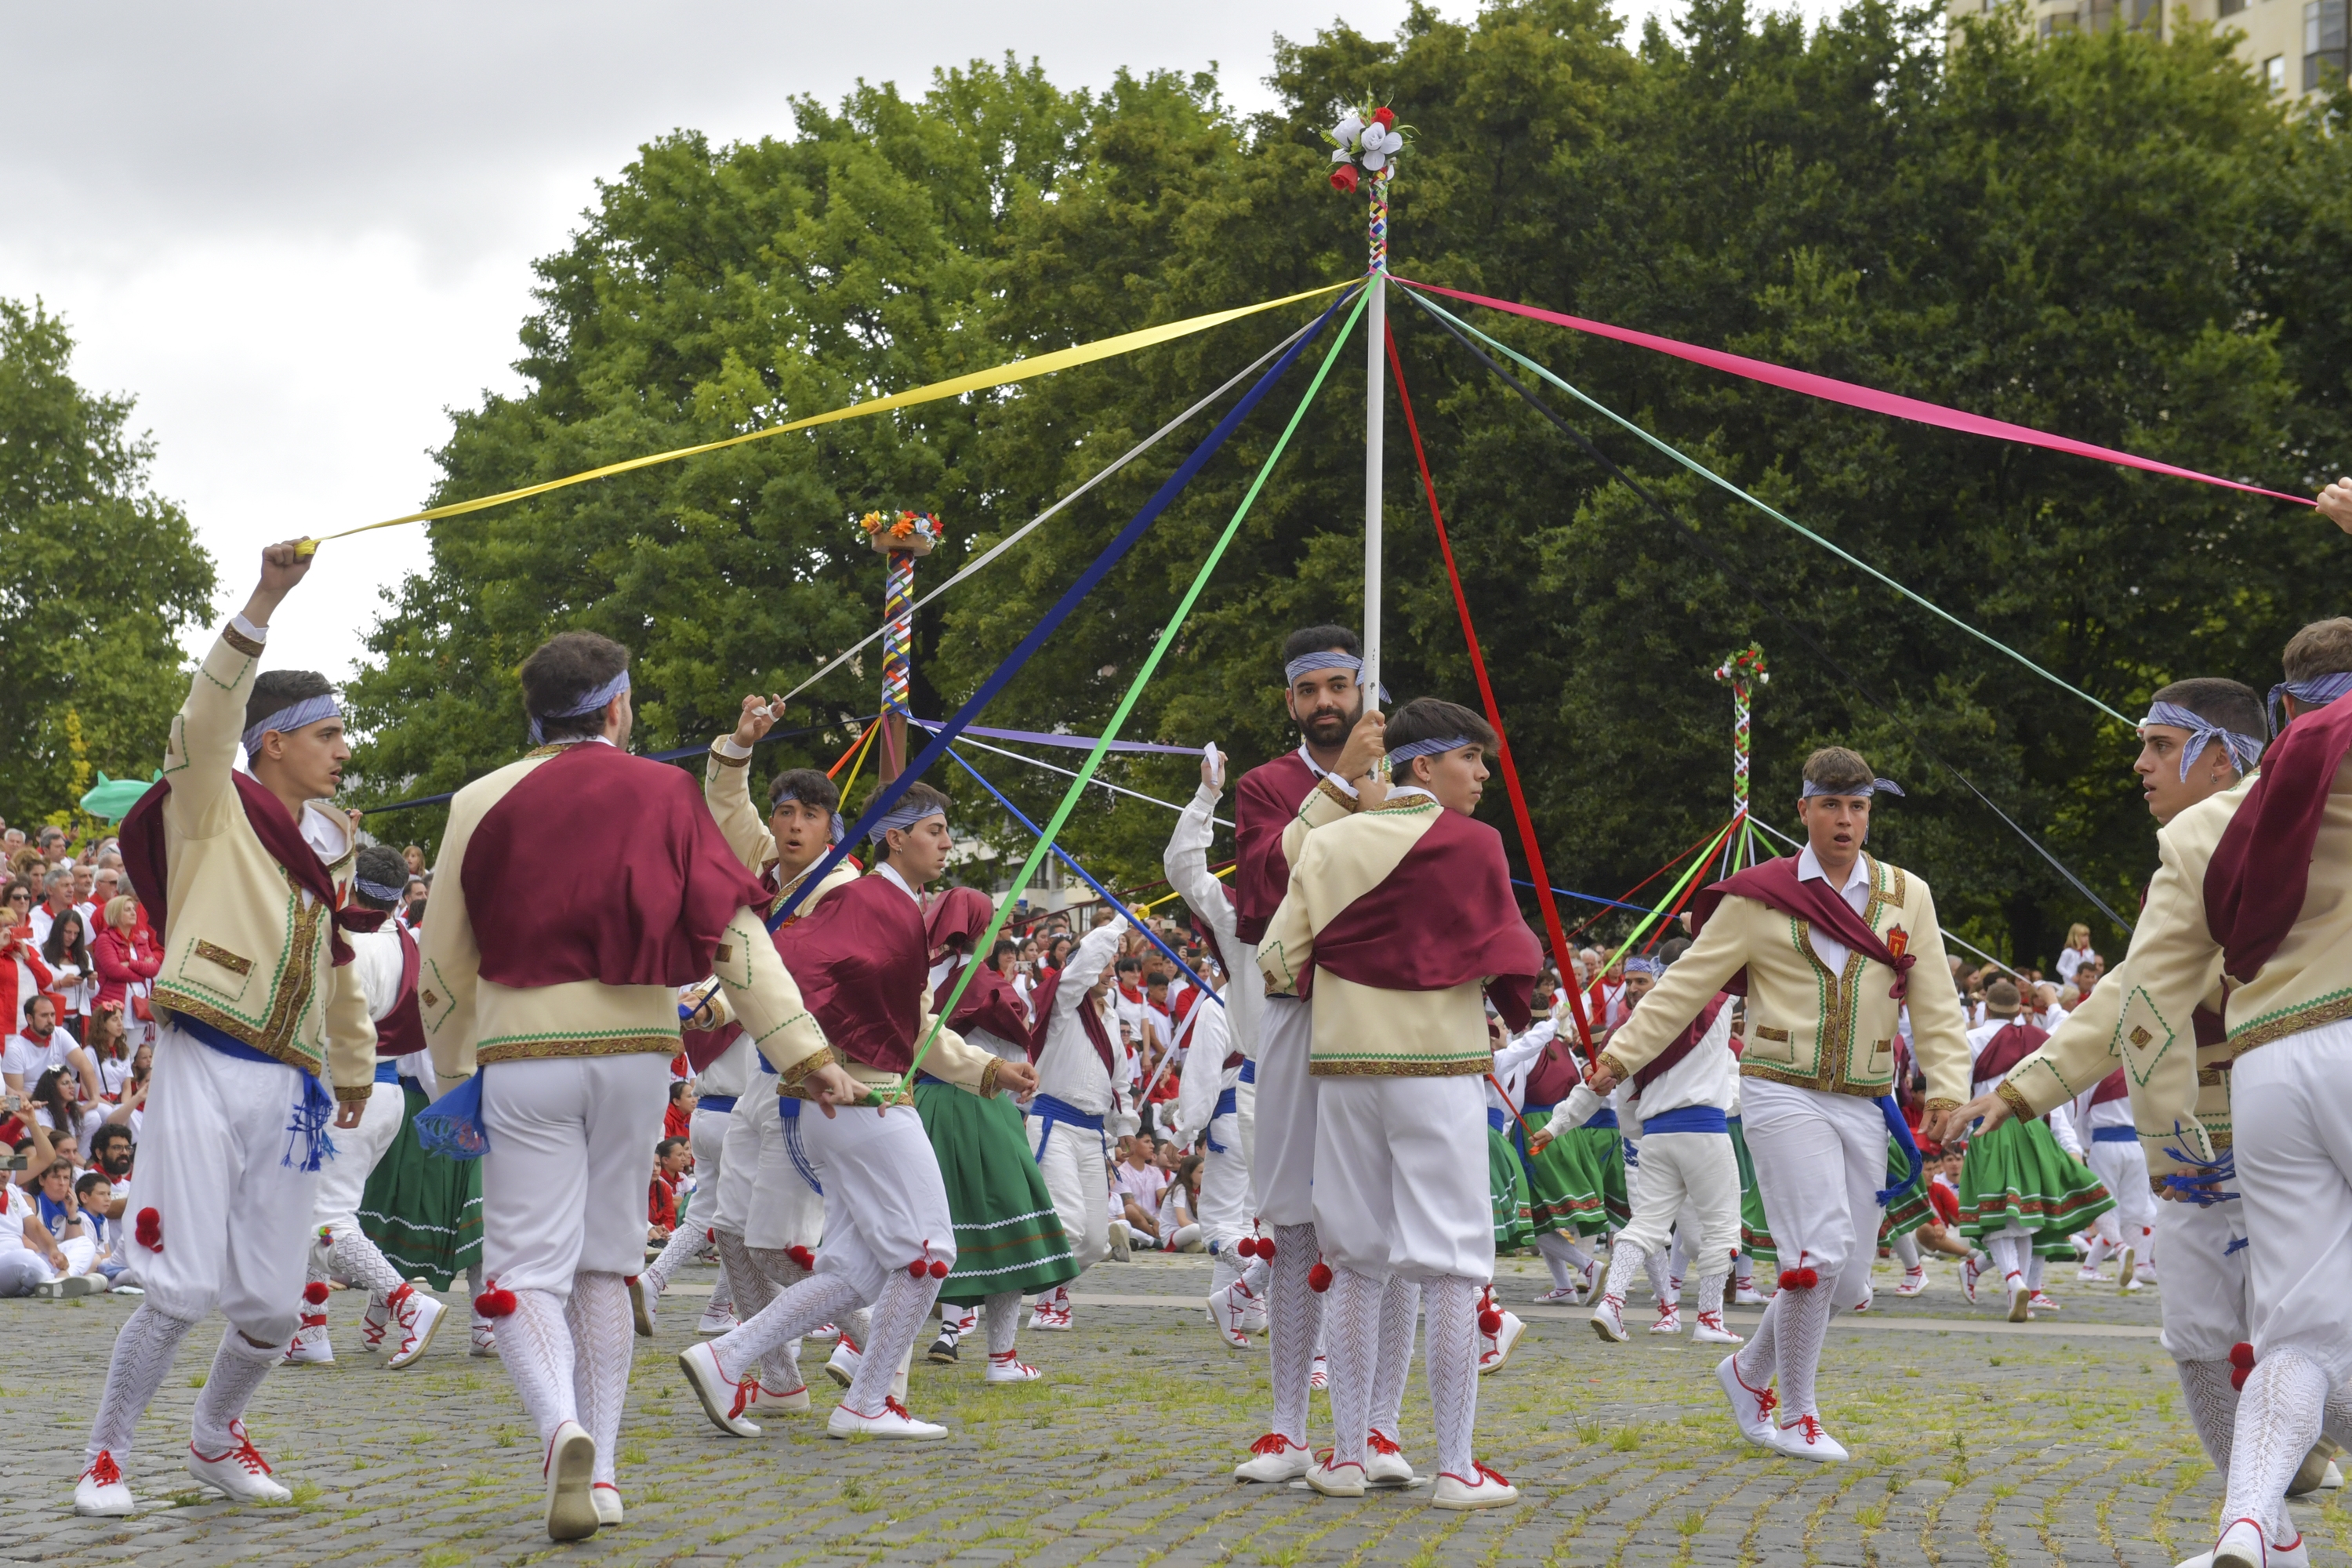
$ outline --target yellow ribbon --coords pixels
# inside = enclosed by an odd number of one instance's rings
[[[1249,306],[1196,316],[1000,365],[871,401],[856,403],[819,415],[728,438],[628,459],[530,486],[395,517],[296,543],[298,554],[311,555],[320,542],[396,525],[458,516],[588,481],[819,426],[916,405],[1045,374],[1145,349],[1248,316],[1337,291],[1360,280],[1351,279]]]

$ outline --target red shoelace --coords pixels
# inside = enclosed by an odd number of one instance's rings
[[[1257,1455],[1278,1455],[1286,1453],[1297,1446],[1280,1433],[1269,1432],[1259,1438],[1252,1445],[1251,1453]]]
[[[91,1479],[100,1486],[121,1485],[122,1475],[110,1450],[101,1450],[90,1462],[84,1473],[84,1478]]]
[[[1372,1430],[1367,1436],[1367,1446],[1372,1452],[1384,1456],[1397,1455],[1401,1452],[1401,1446],[1377,1430]]]
[[[1799,1428],[1808,1443],[1818,1442],[1822,1436],[1822,1427],[1817,1416],[1810,1413],[1801,1415],[1795,1422],[1787,1425]],[[1787,1430],[1789,1426],[1783,1426],[1782,1430]]]

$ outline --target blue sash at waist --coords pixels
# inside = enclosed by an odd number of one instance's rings
[[[1507,1121],[1507,1113],[1499,1108],[1488,1107],[1486,1110],[1486,1118],[1491,1130],[1500,1133],[1505,1128]]]
[[[739,1096],[706,1094],[698,1098],[697,1109],[723,1113],[731,1112],[736,1106]]]
[[[1234,1088],[1226,1088],[1222,1090],[1213,1111],[1213,1118],[1237,1113],[1238,1107],[1237,1089]]]
[[[266,1064],[289,1066],[274,1057],[237,1039],[218,1027],[184,1012],[175,1012],[169,1016],[172,1026],[221,1053],[236,1058]]]
[[[1240,1068],[1239,1082],[1255,1084],[1256,1080],[1256,1060],[1253,1058],[1245,1058]]]
[[[381,1059],[376,1063],[373,1081],[378,1084],[398,1085],[401,1081],[397,1068],[396,1059]]]
[[[1728,1135],[1728,1122],[1725,1112],[1717,1107],[1695,1105],[1668,1110],[1653,1117],[1644,1117],[1644,1134],[1690,1132]]]
[[[2092,1137],[2094,1142],[2120,1142],[2136,1143],[2138,1140],[2136,1129],[2126,1126],[2106,1126],[2093,1129]]]
[[[1620,1124],[1614,1108],[1603,1108],[1580,1125],[1587,1128],[1616,1130]]]

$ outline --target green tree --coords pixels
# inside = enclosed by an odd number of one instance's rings
[[[142,776],[160,764],[170,721],[185,694],[185,662],[174,638],[181,629],[209,615],[215,574],[180,508],[148,489],[152,442],[128,430],[132,399],[91,393],[69,374],[73,340],[66,323],[41,305],[0,299],[0,730],[10,741],[0,752],[0,812],[12,820],[66,819],[97,772]]]

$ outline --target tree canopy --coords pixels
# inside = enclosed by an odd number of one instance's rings
[[[180,508],[148,489],[152,442],[129,430],[132,399],[87,391],[69,374],[73,340],[66,323],[39,304],[0,299],[0,814],[21,826],[34,817],[63,823],[98,773],[142,777],[161,762],[163,739],[187,690],[176,633],[209,614],[215,571]]]
[[[2351,154],[2326,121],[2276,105],[2212,33],[2100,33],[2030,44],[1997,16],[1948,40],[1943,13],[1864,1],[1818,26],[1712,0],[1629,44],[1601,0],[1497,0],[1465,24],[1417,8],[1394,39],[1335,27],[1276,49],[1276,111],[1238,117],[1208,76],[1122,75],[1102,94],[1064,90],[1014,58],[940,74],[919,98],[864,85],[836,107],[799,100],[790,134],[722,148],[688,132],[646,143],[541,273],[520,364],[529,389],[458,414],[436,503],[737,433],[1147,324],[1310,288],[1362,269],[1364,205],[1326,189],[1324,128],[1370,91],[1417,130],[1394,189],[1394,266],[1399,274],[1669,334],[2297,492],[2341,468],[2352,409]],[[1882,817],[1878,847],[1933,880],[1946,922],[2025,958],[2049,953],[2084,901],[1932,757],[1963,773],[2123,910],[2153,861],[2126,728],[1569,404],[1554,405],[1699,532],[1699,551],[1392,294],[1389,317],[1555,881],[1613,894],[1727,814],[1728,700],[1707,672],[1753,637],[1774,661],[1756,717],[1757,808],[1784,826],[1803,752],[1832,739],[1854,744],[1911,793]],[[449,788],[514,756],[524,742],[515,665],[551,631],[587,626],[633,646],[642,741],[691,745],[730,725],[740,693],[783,689],[878,622],[883,568],[847,521],[873,506],[939,511],[950,542],[922,564],[919,592],[1054,502],[1305,319],[1305,307],[993,393],[761,441],[434,525],[432,568],[393,594],[354,695],[380,798]],[[2170,679],[2224,674],[2266,688],[2294,628],[2341,606],[2346,540],[2281,503],[1867,416],[1538,324],[1475,311],[1478,325],[1990,635],[2126,714]],[[1353,342],[1129,726],[1135,737],[1222,744],[1245,767],[1289,744],[1275,649],[1291,626],[1361,616],[1363,355]],[[1305,386],[1303,370],[1272,396],[981,721],[1096,733]],[[918,621],[914,704],[940,715],[971,691],[1207,429],[1204,417],[1110,479]],[[1411,453],[1391,404],[1386,468],[1385,682],[1396,695],[1475,696]],[[1107,796],[1071,820],[1068,847],[1104,876],[1154,877],[1169,814]],[[776,761],[830,763],[878,685],[878,654],[826,679],[789,723],[833,723]],[[1040,817],[1059,781],[973,752],[999,785]],[[1189,763],[1118,762],[1108,776],[1172,799],[1190,792]],[[950,776],[970,827],[1006,831],[968,778]]]

